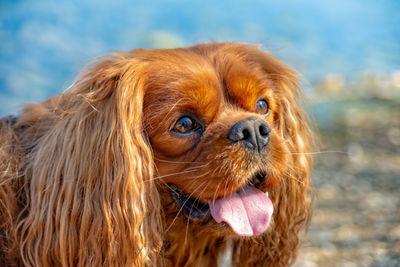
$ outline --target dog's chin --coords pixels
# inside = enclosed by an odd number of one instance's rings
[[[169,194],[176,208],[177,216],[182,216],[188,224],[201,225],[201,232],[214,235],[215,236],[237,236],[238,234],[224,221],[217,223],[211,213],[209,201],[216,201],[212,200],[202,199],[194,197],[188,192],[184,191],[169,183],[168,188]],[[260,171],[249,177],[248,182],[232,193],[243,191],[247,187],[254,187],[263,192],[268,196],[268,187],[266,186],[268,178],[266,178],[266,172]]]

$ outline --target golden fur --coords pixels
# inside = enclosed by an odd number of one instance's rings
[[[138,49],[101,58],[84,71],[68,91],[41,103],[25,105],[14,125],[5,121],[0,126],[0,266],[216,266],[218,257],[227,249],[232,251],[232,263],[237,266],[285,266],[294,262],[302,233],[311,219],[313,189],[310,181],[312,138],[307,117],[300,105],[301,91],[295,73],[274,57],[254,46],[226,43],[213,43],[179,49],[163,50]],[[275,210],[270,228],[261,235],[250,237],[238,237],[227,227],[213,221],[193,220],[180,214],[181,210],[173,202],[169,191],[178,188],[202,201],[227,196],[249,182],[249,176],[258,170],[262,170],[267,174],[261,190],[269,192]],[[272,134],[267,157],[250,155],[240,145],[228,145],[225,133],[238,121],[249,116],[260,118],[271,126]],[[169,133],[172,125],[181,112],[194,113],[206,126],[201,136],[183,138]],[[271,112],[268,116],[257,115],[252,109],[260,94],[268,98]]]

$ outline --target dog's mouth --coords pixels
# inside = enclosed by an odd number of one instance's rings
[[[223,198],[210,200],[206,203],[177,188],[169,184],[170,195],[178,207],[178,213],[183,215],[191,220],[207,220],[213,218],[218,223],[223,223],[229,225],[238,235],[249,236],[264,232],[268,226],[273,211],[272,204],[268,196],[268,192],[264,192],[259,189],[260,185],[264,182],[266,175],[263,171],[254,174],[247,184],[232,194]]]

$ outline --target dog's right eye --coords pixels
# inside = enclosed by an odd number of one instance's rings
[[[195,120],[190,117],[186,116],[183,116],[176,122],[173,128],[173,131],[182,134],[188,134],[192,132],[201,128],[201,124],[200,126]]]

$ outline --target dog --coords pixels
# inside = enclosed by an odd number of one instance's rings
[[[286,266],[294,262],[304,233],[312,214],[313,188],[310,177],[312,162],[313,136],[308,116],[302,108],[302,93],[296,73],[272,55],[253,45],[229,43],[210,43],[175,49],[137,49],[98,58],[83,71],[67,91],[40,103],[26,105],[17,116],[3,118],[0,125],[0,264],[4,266],[217,266],[224,254],[232,266]]]

